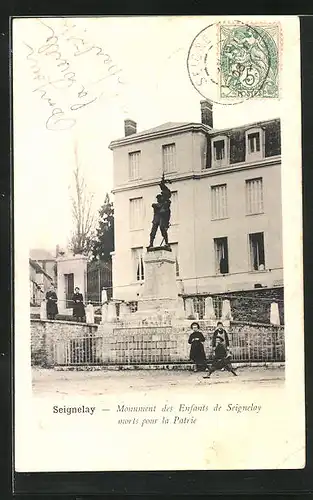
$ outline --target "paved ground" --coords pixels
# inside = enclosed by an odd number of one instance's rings
[[[203,379],[203,373],[196,373],[188,371],[143,370],[117,371],[100,370],[96,371],[62,371],[33,368],[33,387],[34,395],[38,397],[48,397],[52,395],[82,395],[99,396],[107,394],[117,394],[127,392],[139,393],[169,389],[180,389],[203,390],[203,384],[221,388],[226,385],[231,385],[237,388],[244,387],[251,390],[270,387],[275,388],[282,387],[284,382],[284,367],[244,367],[237,370],[238,378],[226,372],[215,372],[210,379]]]

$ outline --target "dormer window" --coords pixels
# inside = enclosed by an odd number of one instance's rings
[[[250,129],[246,131],[246,161],[252,161],[261,160],[264,156],[264,148],[263,131],[260,127],[256,128]]]
[[[261,151],[260,150],[260,135],[257,131],[256,133],[248,134],[248,148],[249,154],[253,153]]]
[[[228,163],[228,144],[227,137],[225,136],[219,136],[212,139],[212,166],[218,167],[227,165]]]
[[[224,140],[214,141],[214,160],[223,160],[225,157],[225,144]]]

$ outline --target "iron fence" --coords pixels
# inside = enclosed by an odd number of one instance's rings
[[[263,327],[263,330],[255,332],[249,332],[248,330],[234,331],[229,331],[230,349],[233,362],[251,362],[285,362],[285,346],[284,329],[281,327]]]
[[[178,362],[190,361],[178,355],[186,351],[185,346],[187,339],[186,335],[180,336],[179,334],[171,335],[171,327],[156,326],[151,336],[151,328],[128,328],[126,333],[124,328],[114,328],[114,336],[107,338],[100,336],[88,336],[72,339],[53,339],[53,365],[93,365],[114,364],[118,365],[125,364],[145,364]],[[244,328],[229,332],[230,349],[233,362],[285,362],[285,344],[283,327],[267,327],[263,326],[252,331]],[[211,335],[205,345],[208,362],[213,358],[213,350],[211,346]]]
[[[53,365],[89,365],[102,364],[103,342],[103,337],[90,337],[83,337],[79,338],[62,340],[58,339],[55,340],[53,346]]]

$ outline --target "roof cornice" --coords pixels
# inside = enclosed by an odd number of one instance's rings
[[[211,128],[200,123],[188,123],[176,127],[160,130],[148,132],[143,131],[143,132],[132,135],[119,139],[111,141],[108,147],[112,150],[118,147],[135,143],[150,140],[157,138],[166,137],[183,133],[192,132],[201,132],[206,134],[213,130]]]
[[[214,167],[202,170],[196,173],[194,172],[183,173],[178,175],[176,174],[166,176],[172,183],[187,180],[199,180],[203,178],[218,176],[226,173],[230,174],[239,171],[265,167],[272,167],[270,166],[281,164],[281,155],[270,157],[257,162],[249,163],[240,163],[217,168]],[[116,187],[110,192],[113,194],[120,192],[159,185],[160,179],[150,179],[152,180],[133,183]]]

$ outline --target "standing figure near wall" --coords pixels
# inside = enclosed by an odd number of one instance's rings
[[[73,315],[76,319],[79,322],[83,322],[85,318],[85,308],[84,303],[83,296],[80,292],[80,291],[79,287],[75,287],[75,292],[72,299],[74,303],[73,308]]]
[[[223,324],[220,320],[217,324],[217,327],[214,332],[213,335],[212,345],[213,349],[216,347],[216,340],[218,336],[222,337],[224,342],[225,342],[226,349],[229,349],[229,338],[227,333],[223,326]]]
[[[161,181],[159,185],[161,189],[161,194],[157,194],[157,202],[152,204],[154,214],[152,222],[152,226],[150,234],[150,242],[148,248],[152,248],[153,244],[158,228],[159,228],[164,241],[166,247],[169,248],[168,239],[168,231],[170,220],[171,213],[170,209],[171,201],[171,193],[170,189],[165,184],[164,172]]]
[[[55,289],[53,284],[52,283],[48,292],[47,290],[46,297],[46,305],[47,319],[54,320],[55,318],[58,313],[58,308],[57,303],[58,299],[56,294]]]
[[[203,345],[205,341],[205,337],[200,330],[200,326],[197,322],[193,322],[191,325],[192,332],[189,337],[188,342],[191,346],[190,353],[190,358],[195,364],[195,371],[205,371],[207,366],[206,356]]]

